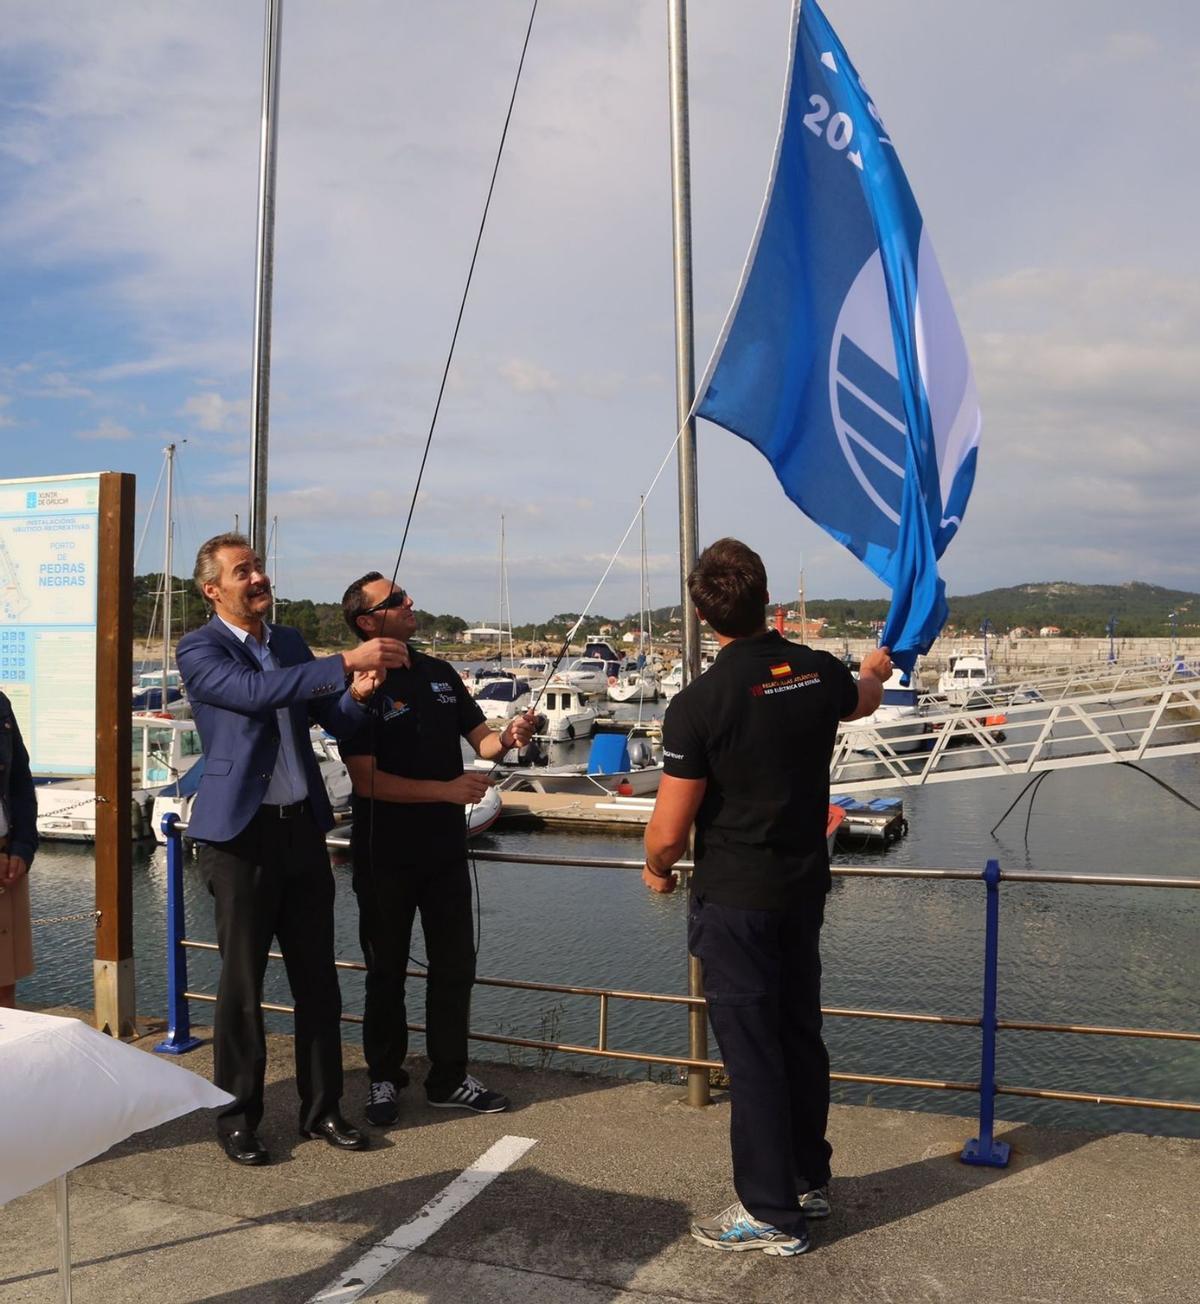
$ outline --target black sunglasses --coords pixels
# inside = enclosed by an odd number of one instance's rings
[[[401,606],[407,601],[408,595],[404,589],[399,588],[382,601],[359,614],[362,615],[370,615],[379,612],[397,608]]]

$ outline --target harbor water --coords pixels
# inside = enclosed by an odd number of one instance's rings
[[[999,1013],[1000,1019],[1196,1031],[1200,973],[1200,891],[1011,883],[1001,886]],[[993,856],[1003,868],[1094,874],[1200,875],[1200,813],[1131,767],[1109,765],[1051,773],[1039,788],[1026,826],[1026,798],[993,838],[989,833],[1026,781],[990,778],[902,792],[909,832],[884,851],[864,846],[839,848],[834,864],[981,868]],[[634,871],[478,862],[479,975],[670,993],[686,992],[685,897],[650,895]],[[824,1005],[978,1017],[981,1003],[984,895],[982,882],[840,878],[829,897],[824,935]],[[1200,1101],[1200,1043],[1026,1032],[1000,1033],[997,1080],[1005,1085]],[[834,1071],[954,1080],[979,1078],[978,1029],[831,1017],[826,1026]],[[480,1032],[594,1045],[599,1019],[596,999],[479,987],[474,998],[472,1027]],[[142,843],[134,852],[136,979],[139,1016],[162,1016],[166,1009],[165,852]],[[92,933],[88,920],[36,927],[37,973],[18,988],[22,1005],[91,1005]],[[1066,1126],[1200,1136],[1200,1114],[1079,1104],[1000,1096],[998,1116]],[[93,849],[85,844],[47,843],[36,859],[31,881],[34,916],[56,917],[92,908]],[[609,1017],[609,1046],[678,1055],[688,1050],[684,1009],[614,1000]],[[562,857],[638,857],[641,843],[632,835],[497,829],[472,845]],[[966,1093],[834,1083],[836,1100],[971,1114],[978,1098]],[[674,1069],[474,1043],[472,1055],[598,1072],[674,1079]],[[336,854],[338,955],[360,960],[349,862]],[[212,903],[194,859],[185,870],[188,937],[213,939]],[[1200,757],[1149,762],[1146,771],[1194,801],[1200,793]],[[214,954],[188,951],[191,989],[215,992],[218,962]],[[345,971],[342,986],[346,1011],[362,1012],[362,975]],[[281,964],[269,967],[265,998],[291,1003]],[[423,1023],[423,982],[412,980],[409,1020]],[[194,1003],[193,1020],[206,1025],[212,1006]],[[424,951],[418,927],[411,955],[419,965]],[[287,1016],[271,1015],[269,1026],[287,1031]],[[358,1026],[346,1024],[346,1039],[358,1039]]]

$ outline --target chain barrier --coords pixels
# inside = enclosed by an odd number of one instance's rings
[[[58,916],[35,918],[30,921],[32,926],[48,925],[88,920],[98,922],[102,914],[101,910],[93,910]]]
[[[109,804],[109,799],[102,795],[91,795],[69,805],[57,808],[52,811],[43,812],[45,818],[53,818],[90,804]]]

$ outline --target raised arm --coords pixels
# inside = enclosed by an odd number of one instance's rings
[[[858,705],[850,714],[840,717],[847,722],[872,715],[878,708],[882,700],[883,686],[894,671],[889,651],[885,646],[871,651],[864,657],[860,665],[858,681]]]

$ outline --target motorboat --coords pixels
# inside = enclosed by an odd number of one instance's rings
[[[552,741],[562,741],[591,736],[599,712],[589,703],[586,695],[573,685],[556,682],[557,678],[552,678],[547,685],[538,704],[538,712],[544,719],[542,736]]]
[[[321,778],[335,818],[348,818],[353,792],[353,785],[347,768],[342,759],[335,739],[317,725],[310,730],[309,737]],[[184,823],[188,822],[192,805],[204,771],[204,761],[202,755],[186,772],[154,794],[148,829],[158,843],[166,842],[161,823],[167,815],[173,813]]]
[[[658,673],[654,666],[647,662],[640,667],[635,664],[627,663],[619,672],[614,683],[610,681],[607,688],[608,700],[619,703],[635,703],[656,702],[660,694],[660,683]]]
[[[135,839],[149,836],[153,801],[158,791],[174,783],[200,760],[202,749],[199,734],[193,721],[159,713],[135,713],[132,722],[132,796],[131,833]],[[37,790],[38,804],[37,828],[40,837],[49,840],[94,841],[96,834],[96,790],[94,777],[40,783]]]
[[[465,808],[466,836],[472,838],[486,832],[500,818],[503,808],[500,790],[495,784],[487,789],[478,802]],[[344,821],[335,825],[325,837],[327,847],[345,852],[351,848],[352,826]]]
[[[523,679],[504,678],[485,683],[474,699],[488,721],[507,721],[520,714],[528,708],[532,700],[531,685]]]
[[[499,765],[494,770],[500,776],[498,788],[505,792],[569,793],[596,796],[614,794],[625,796],[649,796],[657,792],[663,771],[663,763],[645,739],[629,740],[622,734],[602,734],[593,738],[587,762],[557,765]],[[476,760],[476,767],[493,769],[492,763]]]
[[[986,657],[978,654],[962,654],[950,657],[948,669],[940,675],[937,686],[937,693],[953,705],[965,705],[974,695],[988,692],[997,685]]]
[[[484,688],[489,684],[514,678],[513,671],[503,668],[498,665],[483,665],[477,667],[473,670],[469,668],[462,670],[461,676],[469,691],[474,697],[478,697]]]
[[[518,661],[514,669],[515,676],[526,681],[533,692],[543,686],[549,678],[553,668],[554,663],[549,657],[527,657]]]
[[[597,657],[582,657],[572,660],[567,667],[556,672],[548,682],[548,687],[561,686],[572,688],[583,694],[604,698],[611,684],[616,682],[619,662],[609,662]]]
[[[872,715],[840,724],[839,731],[848,736],[855,751],[873,754],[881,750],[897,754],[904,754],[927,749],[930,741],[929,730],[921,718],[922,712],[919,702],[920,693],[915,674],[909,675],[896,668],[884,685],[880,705]]]

